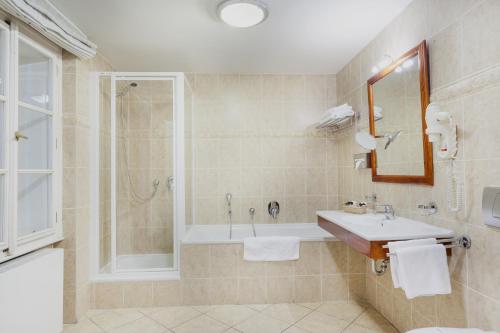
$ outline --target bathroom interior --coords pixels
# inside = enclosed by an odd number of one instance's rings
[[[500,1],[496,0],[154,0],[0,0],[0,332],[11,333],[238,333],[407,333],[500,333],[500,39]]]

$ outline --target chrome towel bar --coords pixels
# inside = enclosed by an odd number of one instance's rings
[[[471,242],[472,242],[470,237],[466,235],[462,235],[462,236],[454,238],[442,239],[438,239],[437,242],[439,244],[448,243],[452,243],[444,245],[444,247],[448,249],[449,248],[461,247],[467,249],[471,248]],[[391,256],[396,254],[395,253],[388,253],[387,256]],[[387,248],[389,247],[387,244],[382,246],[383,248]]]

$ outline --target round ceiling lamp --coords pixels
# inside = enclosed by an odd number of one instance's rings
[[[228,25],[240,28],[248,28],[260,24],[267,18],[268,14],[267,6],[263,2],[256,0],[227,0],[219,3],[217,10],[219,18]]]

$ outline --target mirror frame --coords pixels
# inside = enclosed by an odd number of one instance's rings
[[[424,157],[424,176],[404,175],[381,175],[377,174],[377,159],[376,150],[372,150],[371,158],[372,172],[372,181],[377,182],[402,183],[425,184],[430,185],[434,185],[433,157],[432,146],[425,131],[427,127],[425,119],[426,109],[430,101],[429,76],[429,65],[426,41],[424,40],[414,48],[405,53],[399,58],[376,74],[367,81],[368,94],[370,134],[376,136],[374,116],[374,107],[373,85],[377,82],[395,71],[396,68],[407,60],[418,55],[420,67],[420,76],[421,118],[421,124],[423,132],[422,140]]]

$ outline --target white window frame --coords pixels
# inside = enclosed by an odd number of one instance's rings
[[[0,168],[0,173],[4,179],[3,188],[0,189],[3,193],[3,201],[0,205],[3,209],[3,212],[0,212],[3,223],[0,227],[2,230],[3,240],[0,240],[0,260],[4,255],[5,251],[9,246],[8,241],[9,237],[8,218],[9,206],[8,206],[9,172],[9,146],[7,143],[7,134],[9,125],[9,84],[6,84],[9,82],[10,56],[10,28],[8,24],[0,20],[0,29],[6,33],[7,39],[6,48],[0,51],[5,54],[5,57],[3,65],[5,69],[4,95],[0,95],[0,101],[4,106],[3,112],[5,117],[4,120],[4,128],[0,130],[1,141],[4,145],[4,164],[3,168]]]
[[[60,48],[51,43],[42,36],[16,20],[12,20],[9,27],[9,50],[8,55],[9,61],[7,82],[6,86],[8,91],[6,104],[7,110],[6,131],[7,177],[6,219],[5,227],[7,231],[7,237],[6,242],[8,247],[0,251],[0,263],[54,243],[63,239],[62,220],[62,92],[62,52]],[[31,111],[51,114],[52,123],[52,170],[18,170],[18,142],[14,137],[18,127],[19,107],[27,108]],[[18,193],[18,174],[51,174],[51,227],[41,231],[20,237],[18,237],[18,219],[17,215]],[[24,43],[50,58],[51,62],[51,111],[19,101],[19,73],[18,62],[20,41]],[[0,23],[5,24],[1,19]]]

